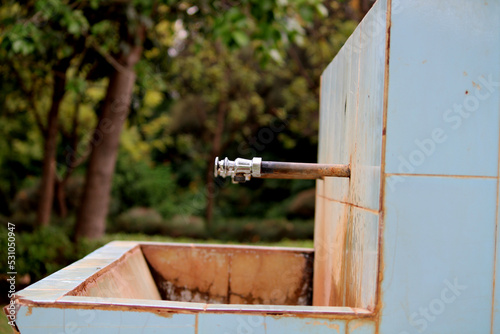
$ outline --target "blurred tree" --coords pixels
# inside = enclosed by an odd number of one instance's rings
[[[104,233],[106,216],[108,211],[110,187],[118,148],[121,129],[127,117],[136,77],[135,66],[141,58],[145,41],[150,41],[146,36],[155,32],[156,23],[170,22],[172,36],[166,36],[167,43],[171,41],[182,46],[182,39],[189,35],[198,39],[203,33],[203,38],[214,39],[231,50],[246,46],[252,40],[260,42],[258,50],[262,60],[282,61],[283,45],[303,34],[303,28],[316,10],[324,14],[324,8],[318,0],[264,2],[247,0],[236,3],[229,1],[192,3],[185,1],[167,1],[137,0],[129,2],[96,0],[67,2],[63,0],[27,1],[21,5],[11,1],[1,7],[5,12],[16,13],[4,20],[2,47],[8,51],[7,60],[22,55],[22,62],[33,61],[45,66],[44,71],[52,77],[52,101],[44,123],[40,114],[34,113],[40,126],[45,140],[41,187],[42,197],[39,208],[38,219],[42,225],[48,224],[53,198],[59,109],[67,88],[67,72],[73,60],[81,56],[81,69],[86,63],[93,66],[85,78],[92,81],[104,76],[109,76],[107,92],[101,107],[93,137],[83,197],[77,220],[76,237],[98,238]],[[39,74],[27,72],[32,78],[28,82],[36,80]],[[29,87],[25,93],[33,95],[33,87]],[[19,73],[21,86],[25,80]],[[178,50],[171,47],[172,55]]]
[[[242,196],[219,196],[222,181],[213,179],[213,159],[222,153],[249,158],[264,155],[271,159],[290,160],[304,159],[315,162],[317,130],[320,75],[355,27],[355,22],[347,20],[344,13],[346,6],[332,1],[325,9],[329,14],[329,20],[324,20],[323,16],[313,15],[303,32],[305,37],[294,36],[293,41],[279,48],[283,62],[270,66],[261,66],[255,56],[263,42],[254,39],[238,52],[228,52],[225,44],[206,41],[200,46],[195,39],[186,41],[178,56],[168,60],[166,66],[172,78],[168,80],[170,89],[179,95],[174,100],[168,129],[161,135],[165,138],[175,138],[168,147],[170,160],[177,154],[183,158],[179,161],[199,161],[206,174],[201,179],[200,193],[203,199],[192,204],[198,206],[205,204],[205,217],[208,224],[212,219],[216,195],[220,198],[220,202],[232,203],[236,200],[251,202],[248,198],[266,198],[265,193],[271,193],[268,188],[262,186]],[[290,188],[290,181],[280,184],[280,188]],[[183,151],[179,141],[188,141]],[[269,196],[271,200],[279,201],[280,197]],[[199,175],[194,174],[191,179],[196,180]]]
[[[106,216],[108,210],[111,181],[117,156],[120,132],[128,113],[132,93],[135,81],[135,71],[134,67],[141,57],[146,34],[155,32],[151,27],[165,19],[176,23],[172,26],[177,30],[176,39],[183,39],[190,34],[196,39],[201,32],[208,39],[214,38],[221,44],[230,48],[239,48],[247,45],[250,40],[256,40],[261,42],[260,50],[264,60],[269,57],[277,61],[281,60],[280,51],[276,48],[287,44],[290,39],[303,34],[303,26],[308,22],[306,17],[316,10],[324,13],[324,8],[318,0],[308,0],[297,2],[266,2],[246,0],[235,3],[228,1],[195,4],[183,1],[168,1],[161,3],[138,0],[123,6],[121,19],[115,21],[119,27],[119,40],[122,50],[110,62],[113,66],[107,93],[96,130],[102,133],[101,143],[94,147],[90,157],[83,197],[77,220],[76,237],[98,238],[104,233]],[[219,119],[224,118],[226,106],[222,103],[219,107]],[[171,47],[171,55],[175,55],[176,49]],[[225,104],[229,103],[226,97]]]
[[[361,20],[366,14],[373,5],[374,4],[376,0],[351,0],[350,3],[351,7],[354,9],[354,13],[353,13],[357,19],[357,20]]]
[[[9,66],[11,75],[17,80],[17,85],[28,102],[26,108],[32,113],[44,140],[42,171],[40,189],[40,197],[37,214],[37,220],[40,225],[45,226],[49,224],[53,202],[56,171],[56,164],[55,160],[57,149],[58,119],[60,106],[66,92],[67,72],[73,59],[83,52],[86,44],[82,35],[88,27],[87,21],[79,10],[57,1],[29,1],[22,6],[18,3],[11,1],[2,6],[2,20],[6,28],[2,29],[2,58]],[[39,103],[39,93],[46,93],[46,83],[51,85],[51,97],[44,121]]]

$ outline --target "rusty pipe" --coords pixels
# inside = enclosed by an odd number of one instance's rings
[[[331,164],[301,163],[295,163],[267,161],[263,161],[261,167],[261,174],[260,178],[289,179],[317,179],[325,177],[350,177],[350,170],[349,165]]]
[[[227,158],[219,161],[218,156],[215,160],[214,175],[224,177],[231,176],[233,183],[242,183],[251,179],[251,177],[263,178],[286,179],[317,179],[325,177],[350,177],[350,169],[349,165],[328,164],[302,163],[294,163],[282,162],[264,161],[260,158],[254,158],[251,160],[239,158],[232,161]]]

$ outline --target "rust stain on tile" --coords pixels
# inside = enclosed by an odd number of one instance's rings
[[[25,315],[26,316],[30,316],[32,313],[32,307],[30,306],[27,307],[27,311]]]
[[[173,316],[176,312],[171,311],[167,311],[158,309],[153,311],[149,313],[152,313],[161,317],[166,318],[172,318]]]
[[[380,312],[383,306],[382,299],[382,283],[384,270],[383,247],[383,242],[385,204],[385,183],[386,177],[385,170],[386,150],[387,134],[386,136],[389,87],[389,71],[390,57],[391,35],[392,22],[391,18],[392,14],[392,0],[387,0],[386,21],[386,34],[385,57],[384,82],[383,113],[383,126],[382,145],[380,183],[380,191],[379,206],[380,210],[379,217],[378,255],[378,265],[377,282],[375,296],[375,307],[373,311],[375,323],[375,333],[379,334],[380,328]],[[468,74],[464,72],[466,76]]]
[[[215,304],[268,304],[291,305],[310,305],[312,293],[312,273],[313,257],[312,253],[304,252],[264,249],[188,247],[177,248],[149,245],[142,248],[163,300],[198,302],[203,302]]]
[[[160,300],[160,295],[157,289],[140,248],[136,247],[122,256],[120,259],[101,272],[91,277],[67,294],[71,296],[90,296],[108,298],[113,297]]]
[[[307,325],[320,326],[326,326],[331,329],[336,330],[338,334],[340,331],[340,325],[338,324],[334,324],[330,323],[327,321],[318,321],[317,320],[310,322],[306,322]]]
[[[231,295],[229,296],[230,304],[240,303],[249,304],[300,305],[311,305],[312,267],[312,257],[310,260],[302,255],[282,253],[266,254],[245,253],[237,252],[232,255],[231,278],[230,287]]]
[[[227,299],[228,275],[228,258],[227,254],[210,250],[191,248],[182,248],[176,249],[152,246],[143,248],[144,253],[160,291],[162,299],[168,300],[181,301],[219,303],[225,303]]]
[[[359,322],[355,322],[355,324],[349,328],[349,324],[351,323],[348,323],[348,328],[351,330],[349,331],[353,331],[355,330],[363,325],[363,323]]]
[[[344,294],[346,278],[346,257],[345,248],[347,240],[347,230],[350,217],[351,208],[347,205],[343,205],[341,221],[337,224],[337,228],[334,232],[335,238],[333,242],[330,261],[333,261],[332,282],[332,289],[328,306],[346,306],[344,298]]]

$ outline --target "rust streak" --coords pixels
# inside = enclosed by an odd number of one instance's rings
[[[161,306],[109,304],[81,302],[58,302],[54,303],[50,302],[42,302],[22,301],[18,300],[22,306],[63,309],[81,309],[94,310],[115,311],[138,312],[154,313],[163,316],[169,317],[175,314],[193,314],[206,313],[229,314],[255,315],[270,316],[278,319],[283,317],[306,318],[333,320],[352,320],[367,319],[374,320],[374,314],[365,309],[349,308],[351,312],[329,312],[307,311],[303,309],[296,311],[288,311],[267,309],[263,310],[258,308],[254,309],[212,309],[205,311],[208,306],[215,306],[207,304],[205,308],[201,309],[170,308]]]
[[[332,324],[326,321],[319,321],[315,320],[317,321],[306,322],[307,325],[320,326],[326,326],[331,329],[333,329],[337,331],[338,334],[340,330],[340,328],[339,324]]]
[[[114,268],[119,266],[127,260],[129,256],[140,250],[139,245],[137,245],[123,253],[118,259],[107,265],[86,279],[86,280],[63,296],[78,296],[85,292],[86,289],[98,279],[98,278],[114,269]]]
[[[355,204],[344,201],[339,200],[330,198],[323,195],[316,195],[319,197],[325,199],[329,201],[336,202],[342,204],[344,204],[350,206],[355,207],[361,210],[367,211],[374,214],[379,214],[379,211],[360,206]]]
[[[377,285],[375,297],[376,302],[374,311],[375,317],[375,333],[380,334],[380,315],[383,304],[382,301],[382,286],[384,265],[383,248],[383,240],[385,207],[385,203],[384,199],[385,195],[385,181],[386,179],[385,168],[387,132],[387,121],[389,90],[389,75],[390,53],[392,14],[392,0],[387,0],[386,23],[386,35],[385,58],[384,81],[383,117],[382,138],[381,163],[380,192],[379,206],[380,210],[379,217],[378,255],[378,270]]]
[[[315,179],[325,177],[350,177],[350,165],[332,164],[299,163],[276,162],[272,161],[262,161],[261,175],[260,178],[310,179]]]

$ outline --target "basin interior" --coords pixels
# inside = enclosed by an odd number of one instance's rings
[[[77,296],[127,298],[163,300],[217,304],[303,305],[312,305],[313,261],[313,249],[210,245],[174,244],[141,244],[129,251],[97,274],[87,279],[68,295]]]

